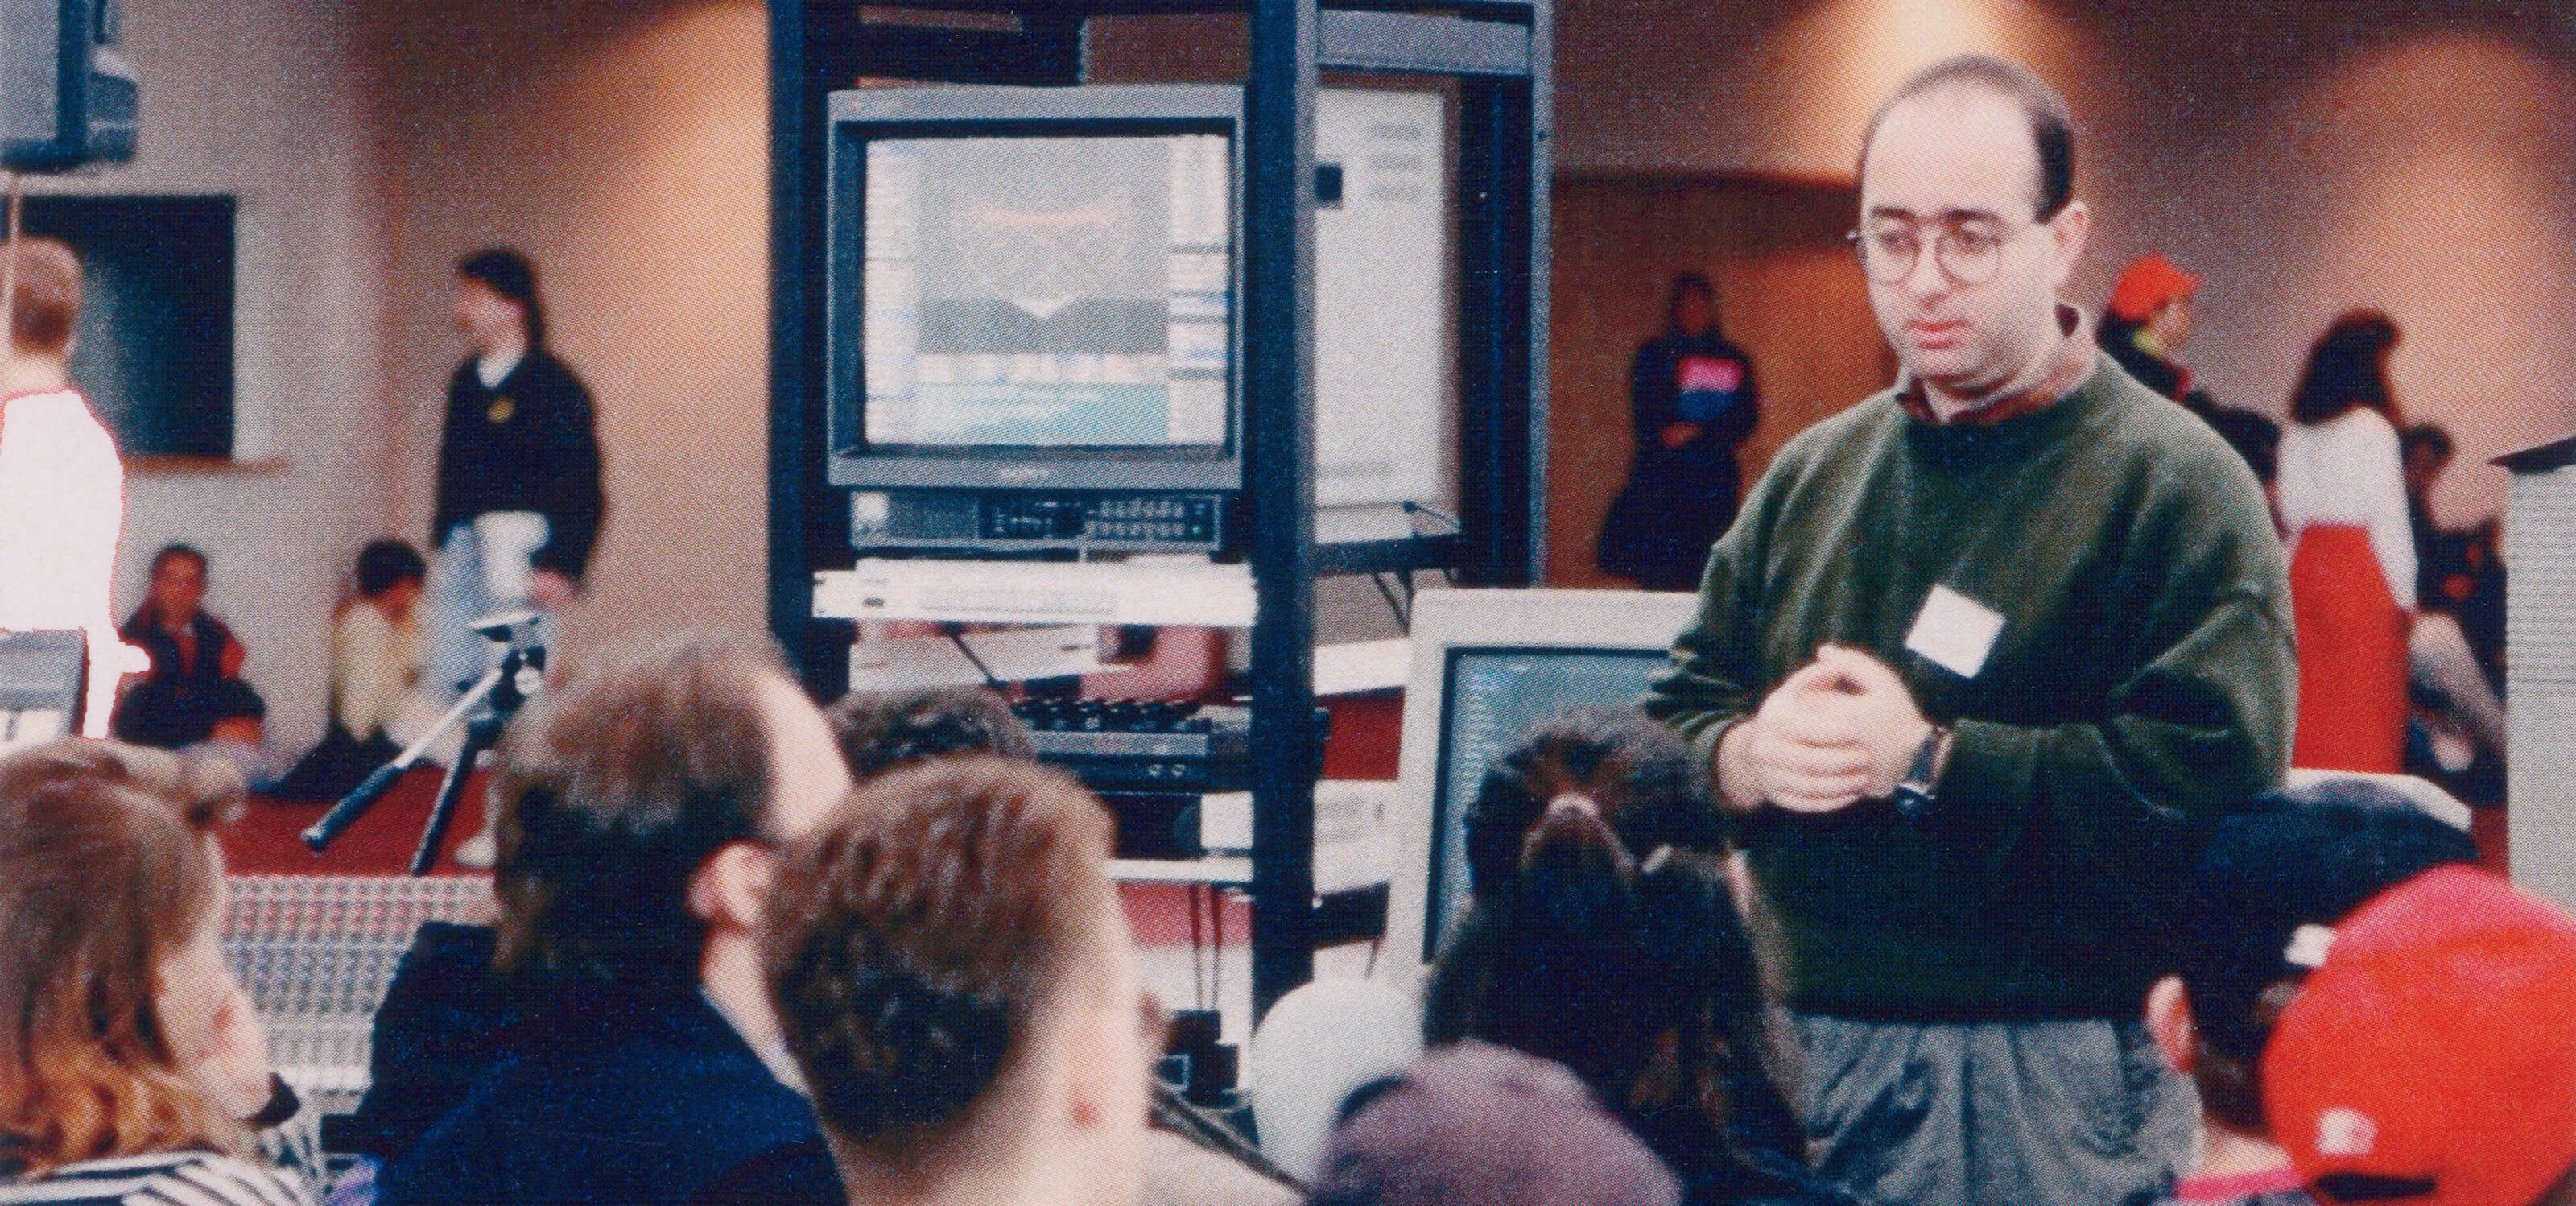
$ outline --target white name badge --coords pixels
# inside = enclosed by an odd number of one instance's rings
[[[1979,673],[2006,621],[2002,614],[1943,585],[1935,585],[1929,593],[1905,641],[1906,648],[1963,677],[1972,679]]]

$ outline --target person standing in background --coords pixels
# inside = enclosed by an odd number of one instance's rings
[[[111,587],[124,514],[123,471],[114,440],[70,381],[68,367],[82,295],[82,267],[69,245],[47,238],[23,238],[10,250],[9,354],[0,386],[5,392],[5,411],[0,413],[0,631],[81,630],[88,650],[82,735],[105,737],[120,676],[147,668],[148,657],[120,641],[111,610]]]
[[[550,613],[568,604],[580,589],[605,507],[592,397],[578,376],[546,348],[546,323],[533,265],[517,251],[494,248],[459,261],[453,315],[472,352],[451,378],[438,467],[436,507],[432,530],[435,552],[428,585],[434,619],[427,682],[448,691],[488,669],[492,655],[465,622],[495,609],[528,605]]]
[[[2387,313],[2363,308],[2337,318],[2315,344],[2290,403],[2290,423],[2281,440],[2277,501],[2289,548],[2300,685],[2293,764],[2310,768],[2387,773],[2401,771],[2406,715],[2408,619],[2415,606],[2416,562],[2387,363],[2400,334]]]
[[[2194,392],[2191,373],[2174,359],[2192,333],[2199,279],[2157,253],[2150,252],[2129,263],[2118,282],[2097,328],[2097,340],[2107,353],[2142,384],[2164,396],[2181,401]]]
[[[2098,326],[2097,339],[2104,351],[2143,385],[2178,402],[2210,424],[2241,455],[2267,490],[2275,479],[2280,429],[2272,419],[2246,410],[2220,405],[2207,390],[2199,387],[2191,370],[2176,359],[2195,329],[2199,278],[2151,251],[2131,262],[2120,277]]]
[[[498,651],[471,630],[472,619],[505,608],[532,607],[551,617],[579,593],[605,507],[592,397],[578,376],[546,348],[546,322],[533,265],[517,250],[493,249],[467,256],[458,265],[454,318],[472,353],[451,377],[438,469],[433,558],[427,587],[432,618],[424,683],[434,695],[450,698],[493,665]],[[494,856],[494,831],[488,815],[484,830],[461,845],[458,858],[470,866],[489,866]]]
[[[1640,347],[1632,364],[1631,396],[1635,451],[1629,480],[1605,514],[1596,549],[1599,568],[1653,590],[1687,590],[1697,584],[1710,547],[1732,522],[1739,504],[1740,478],[1737,450],[1759,421],[1758,392],[1750,359],[1720,332],[1713,285],[1696,271],[1676,275],[1668,299],[1666,332]]]

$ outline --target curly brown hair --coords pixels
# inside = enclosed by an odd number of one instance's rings
[[[163,751],[71,738],[0,758],[0,934],[0,1017],[0,1172],[24,1175],[74,1161],[192,1149],[243,1153],[248,1141],[241,1124],[215,1111],[181,1070],[164,1034],[154,1003],[156,974],[163,962],[220,920],[221,868],[209,838],[216,826],[239,815],[242,781],[219,760],[183,761]]]
[[[1100,804],[1071,778],[1049,767],[989,755],[928,761],[893,772],[854,791],[821,827],[792,845],[782,862],[767,918],[768,977],[787,1045],[803,1070],[819,1117],[847,1145],[888,1167],[938,1168],[994,1088],[1015,1075],[1041,1012],[1056,1007],[1088,953],[1104,942],[1102,918],[1116,903],[1105,871],[1112,825]]]
[[[833,704],[824,713],[855,780],[863,782],[904,765],[932,757],[979,753],[1025,758],[1034,756],[1028,732],[1006,703],[990,691],[972,687],[941,687],[895,692],[852,692]]]

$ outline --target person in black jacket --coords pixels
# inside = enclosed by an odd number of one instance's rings
[[[210,566],[204,552],[182,542],[162,547],[151,560],[149,596],[119,631],[125,640],[150,654],[152,668],[118,701],[111,728],[118,740],[173,750],[220,738],[253,749],[263,741],[264,702],[240,674],[246,650],[225,624],[202,608]]]
[[[816,827],[849,787],[848,775],[825,721],[764,643],[719,635],[687,634],[634,645],[601,659],[521,712],[502,741],[489,798],[506,820],[494,885],[499,915],[487,949],[479,935],[439,932],[406,971],[436,979],[405,991],[415,1030],[385,1054],[415,1053],[445,1066],[405,1071],[422,1094],[458,1095],[440,1118],[399,1099],[369,1111],[365,1151],[388,1158],[376,1183],[383,1206],[685,1203],[740,1164],[819,1137],[811,1106],[799,1091],[762,978],[759,936],[779,846]],[[482,963],[501,1008],[449,1008]],[[830,1192],[830,1162],[817,1159],[799,1199]],[[378,1017],[379,1042],[401,1020]]]
[[[487,670],[492,655],[464,622],[495,609],[528,606],[551,612],[571,602],[587,569],[605,507],[592,397],[575,373],[547,349],[544,312],[532,263],[516,250],[490,249],[459,261],[454,317],[472,352],[451,377],[440,453],[432,537],[436,553],[429,584],[433,618],[428,683],[449,690]]]
[[[1631,394],[1635,449],[1630,478],[1604,518],[1595,554],[1599,568],[1650,589],[1685,590],[1697,585],[1709,548],[1731,523],[1741,499],[1737,448],[1753,431],[1759,419],[1758,392],[1750,359],[1719,331],[1713,285],[1699,272],[1677,274],[1669,295],[1667,331],[1639,348],[1632,364]]]

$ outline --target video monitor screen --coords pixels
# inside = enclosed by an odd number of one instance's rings
[[[1433,806],[1433,839],[1424,959],[1433,959],[1470,901],[1463,818],[1487,770],[1530,727],[1568,709],[1587,706],[1623,709],[1633,707],[1646,693],[1650,680],[1671,662],[1664,649],[1494,648],[1452,647],[1449,652],[1442,709],[1441,746]]]
[[[1229,443],[1233,273],[1231,148],[1228,134],[1185,132],[1138,134],[874,138],[864,144],[861,450],[898,454],[910,449],[1225,448]]]

